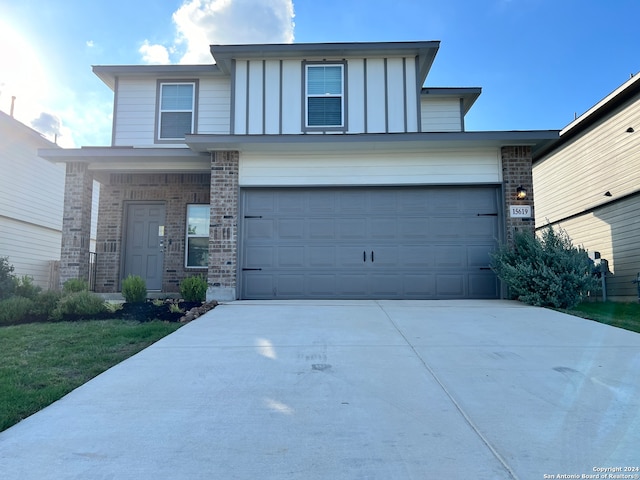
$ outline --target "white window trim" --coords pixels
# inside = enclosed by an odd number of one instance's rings
[[[210,204],[201,204],[195,203],[193,204],[187,204],[186,208],[185,227],[185,237],[184,260],[184,265],[186,269],[207,269],[209,265],[200,266],[188,265],[189,241],[190,238],[209,238],[209,231],[204,233],[196,234],[189,234],[189,207],[194,206],[206,206],[210,208]]]
[[[331,130],[337,130],[341,131],[346,129],[346,124],[345,120],[346,116],[345,108],[346,88],[346,62],[305,62],[304,69],[304,124],[305,130],[311,131],[318,130],[326,131]],[[341,71],[342,87],[342,92],[340,95],[336,94],[308,94],[308,70],[315,67],[340,67]],[[340,97],[341,101],[341,121],[340,125],[309,125],[308,98],[326,98],[328,97]]]
[[[184,141],[184,137],[161,137],[162,115],[165,112],[174,112],[191,113],[191,133],[196,133],[197,125],[197,112],[198,80],[158,80],[157,95],[156,123],[154,139],[155,143],[174,143],[177,141]],[[183,85],[185,84],[189,84],[193,86],[193,91],[191,109],[177,110],[162,110],[162,90],[164,85]]]

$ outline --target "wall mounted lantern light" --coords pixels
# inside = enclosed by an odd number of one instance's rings
[[[527,190],[523,187],[521,185],[517,187],[516,192],[516,198],[519,200],[524,200],[527,196]]]

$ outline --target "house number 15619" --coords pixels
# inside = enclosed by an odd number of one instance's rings
[[[510,205],[510,217],[531,218],[531,205]]]

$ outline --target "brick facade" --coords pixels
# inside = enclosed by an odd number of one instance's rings
[[[84,163],[66,163],[66,170],[61,248],[60,271],[60,283],[61,287],[67,280],[78,278],[89,281],[89,257],[91,230],[91,217],[93,182],[93,178],[88,169],[88,165]]]
[[[205,273],[205,269],[185,268],[184,257],[186,238],[186,214],[187,204],[208,204],[210,200],[210,174],[110,174],[109,183],[101,185],[99,215],[96,248],[97,254],[96,277],[96,291],[106,293],[120,291],[121,272],[123,259],[123,243],[127,205],[136,202],[163,202],[166,208],[165,231],[165,248],[162,292],[178,292],[181,280],[192,274]]]
[[[504,215],[506,227],[506,235],[505,242],[510,245],[513,245],[514,233],[517,231],[528,231],[533,233],[535,227],[533,207],[534,209],[532,166],[532,154],[531,147],[525,146],[514,146],[512,147],[502,147],[501,152],[503,174],[504,194]],[[510,218],[510,205],[528,205],[532,206],[531,218]],[[522,186],[527,192],[526,198],[519,201],[516,197],[518,186]]]
[[[211,157],[211,206],[209,246],[209,261],[208,276],[209,290],[207,294],[207,299],[226,300],[235,300],[237,293],[236,287],[237,263],[237,241],[239,208],[238,204],[239,190],[239,152],[234,151],[226,152],[212,152]]]

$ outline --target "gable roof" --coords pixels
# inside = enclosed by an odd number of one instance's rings
[[[39,132],[17,120],[13,117],[1,111],[0,112],[0,130],[7,131],[11,130],[15,134],[19,134],[35,142],[39,147],[59,149],[60,147],[46,138]]]
[[[535,163],[544,157],[586,131],[600,121],[606,118],[627,102],[640,93],[640,74],[636,74],[592,107],[561,130],[559,139],[538,152],[534,156],[533,162]]]
[[[276,59],[299,58],[329,58],[333,59],[355,57],[417,56],[418,62],[418,84],[422,85],[432,65],[440,45],[440,41],[415,41],[411,42],[357,42],[270,44],[210,45],[210,51],[220,69],[227,73],[231,72],[231,62],[235,59]]]

